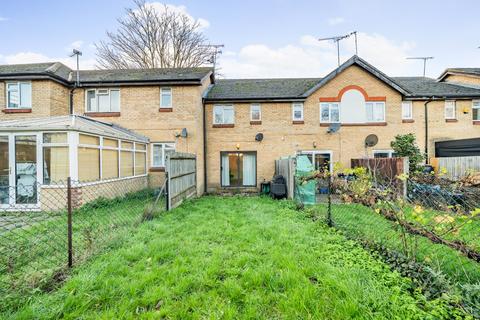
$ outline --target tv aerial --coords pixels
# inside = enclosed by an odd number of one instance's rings
[[[339,42],[344,39],[348,38],[353,35],[355,39],[355,54],[358,55],[358,50],[357,35],[357,31],[354,31],[344,35],[330,37],[317,39],[319,40],[317,41],[330,41],[330,40],[336,43],[337,49],[337,58],[338,66],[340,66],[340,51]]]

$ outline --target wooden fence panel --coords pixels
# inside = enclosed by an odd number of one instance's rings
[[[167,210],[170,210],[180,205],[184,200],[196,196],[197,192],[196,188],[197,184],[196,177],[196,156],[193,154],[173,152],[167,155],[166,164],[167,192]]]
[[[462,178],[470,173],[480,172],[480,156],[467,156],[465,157],[442,157],[436,158],[431,162],[435,164],[436,170],[440,172],[445,171],[445,176],[453,180],[457,180]]]
[[[288,157],[275,160],[275,175],[281,175],[285,178],[287,187],[287,195],[288,199],[293,199],[294,193],[294,185],[295,163],[295,157]]]

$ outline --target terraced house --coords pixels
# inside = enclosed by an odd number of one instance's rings
[[[338,161],[348,167],[353,157],[391,157],[390,143],[396,134],[413,132],[429,157],[442,152],[479,152],[480,122],[480,94],[478,69],[447,69],[439,79],[419,77],[390,77],[357,56],[353,57],[322,78],[262,79],[215,79],[212,68],[128,70],[87,70],[77,73],[60,63],[47,63],[0,66],[0,186],[0,201],[35,206],[40,200],[38,195],[69,176],[74,180],[98,186],[124,179],[133,179],[137,184],[159,186],[164,176],[165,156],[173,150],[197,154],[198,193],[219,191],[224,188],[241,188],[256,189],[261,181],[270,179],[274,172],[274,159],[300,153],[308,154],[318,169]],[[372,149],[366,149],[364,141],[368,134],[376,134],[380,142]],[[25,190],[14,190],[19,184],[33,186]]]

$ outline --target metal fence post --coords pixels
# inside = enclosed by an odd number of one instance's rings
[[[67,179],[67,231],[68,253],[68,266],[70,269],[73,265],[73,255],[72,234],[72,196],[71,179],[69,176]]]
[[[169,174],[167,170],[165,173],[165,186],[166,204],[166,211],[169,211],[170,207],[169,198],[170,196],[169,191]]]
[[[332,224],[331,207],[331,176],[332,175],[328,174],[328,201],[327,218],[327,223],[329,227],[332,227],[333,223]]]

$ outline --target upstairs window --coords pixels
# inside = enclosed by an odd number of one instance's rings
[[[120,112],[120,89],[90,89],[86,91],[86,112]]]
[[[480,121],[480,100],[474,100],[472,104],[472,108],[473,120],[476,121]]]
[[[409,120],[409,119],[413,119],[413,115],[412,102],[410,101],[403,101],[402,104],[402,119]]]
[[[172,108],[172,89],[170,88],[165,87],[160,89],[160,108]]]
[[[7,99],[7,108],[10,109],[21,109],[19,108],[30,109],[32,106],[32,99],[31,82],[8,82],[6,85],[7,95],[6,93]]]
[[[366,102],[365,107],[366,105],[367,121],[368,122],[385,122],[385,103],[383,102]]]
[[[234,107],[231,105],[215,105],[213,111],[213,124],[234,124]]]
[[[292,106],[292,120],[295,121],[302,121],[304,120],[303,107],[303,103],[293,103]]]
[[[456,106],[455,101],[449,100],[451,101],[445,101],[445,119],[447,120],[452,119],[456,119]]]
[[[340,122],[339,105],[339,103],[321,103],[320,106],[320,122],[327,123],[336,123]]]
[[[154,167],[165,167],[166,163],[166,156],[170,153],[175,152],[175,143],[153,143],[152,146],[152,162],[151,166]]]
[[[261,108],[260,104],[252,104],[250,107],[250,120],[253,121],[261,121]]]

